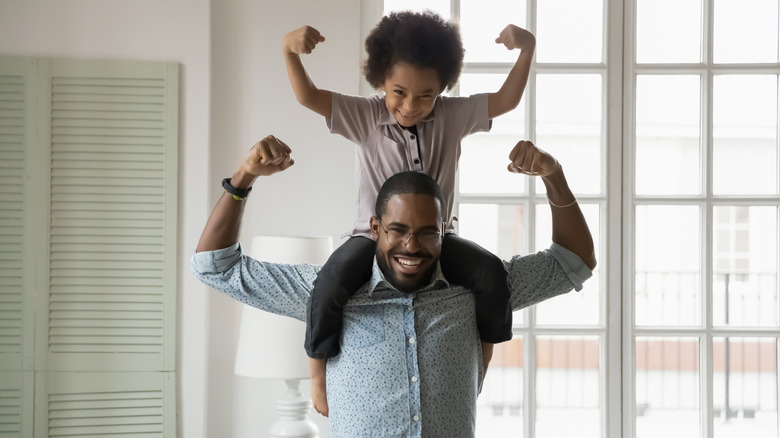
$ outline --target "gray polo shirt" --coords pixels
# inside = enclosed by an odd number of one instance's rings
[[[349,234],[369,237],[369,219],[374,213],[374,206],[380,186],[391,176],[399,172],[412,170],[422,172],[434,178],[440,186],[445,202],[442,213],[449,221],[448,231],[454,231],[451,219],[454,199],[455,179],[461,148],[461,140],[472,133],[490,131],[491,123],[488,114],[488,93],[478,94],[467,97],[453,97],[439,96],[430,115],[416,125],[420,137],[419,148],[415,134],[401,127],[386,107],[384,97],[378,96],[365,97],[345,95],[333,92],[332,115],[327,121],[330,131],[341,135],[358,145],[359,173],[359,185],[357,206],[358,214],[354,229]]]

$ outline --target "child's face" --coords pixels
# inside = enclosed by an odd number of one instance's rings
[[[398,62],[391,69],[380,89],[386,93],[386,107],[394,116],[399,124],[407,127],[414,126],[419,121],[430,114],[433,109],[436,99],[442,91],[438,73],[432,68],[419,68],[404,62]]]

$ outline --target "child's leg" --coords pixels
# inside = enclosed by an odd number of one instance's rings
[[[312,377],[311,393],[314,408],[319,413],[327,417],[329,412],[326,391],[326,366],[327,358],[338,354],[344,307],[351,296],[370,279],[376,244],[373,240],[361,237],[353,237],[335,250],[318,275],[308,304],[306,316],[305,350],[310,357],[310,369]]]
[[[334,251],[319,273],[309,300],[306,316],[305,350],[311,358],[323,359],[337,355],[340,349],[339,345],[343,316],[343,310],[349,298],[370,279],[376,244],[372,239],[361,237],[352,237]]]
[[[326,369],[327,359],[310,359],[310,369],[312,381],[311,384],[311,393],[313,406],[315,411],[326,417],[328,417],[329,408],[328,407],[326,388]]]
[[[512,339],[512,314],[509,300],[510,294],[508,283],[507,272],[502,261],[496,256],[475,243],[459,237],[453,234],[447,234],[443,241],[440,261],[443,274],[448,281],[468,288],[475,294],[475,303],[477,324],[482,342],[498,343]]]

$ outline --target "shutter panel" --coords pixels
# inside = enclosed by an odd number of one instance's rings
[[[0,57],[0,437],[96,436],[175,436],[175,342],[178,109],[178,66],[173,63],[28,59]]]
[[[0,436],[5,438],[32,437],[33,403],[34,399],[33,382],[33,371],[23,372],[0,372]]]
[[[84,436],[133,438],[138,437],[175,437],[174,378],[172,373],[69,373],[43,373],[37,387],[37,412],[40,423],[36,425],[36,435],[43,437],[52,436],[61,437]]]
[[[177,126],[175,118],[178,101],[176,64],[55,60],[51,62],[50,89],[50,226],[48,308],[38,345],[46,345],[47,370],[172,370],[174,345],[176,200]]]
[[[17,370],[30,369],[32,356],[33,308],[33,295],[23,293],[32,273],[30,267],[33,262],[24,245],[24,235],[30,231],[25,224],[27,205],[25,198],[26,145],[34,144],[27,130],[32,109],[31,100],[35,97],[30,85],[29,62],[21,58],[0,58],[0,370]]]

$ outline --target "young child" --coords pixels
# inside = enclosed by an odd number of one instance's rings
[[[475,296],[476,313],[486,368],[492,354],[492,344],[511,339],[511,313],[506,271],[501,260],[483,248],[454,234],[452,215],[455,180],[462,139],[471,133],[490,130],[491,119],[515,108],[520,102],[528,77],[535,46],[534,34],[509,24],[494,41],[510,49],[521,48],[518,58],[499,91],[465,97],[445,97],[440,94],[456,85],[462,66],[464,53],[458,27],[432,12],[415,13],[406,11],[392,13],[381,20],[366,39],[367,60],[363,68],[367,81],[385,95],[367,97],[349,96],[317,88],[306,72],[299,55],[309,53],[326,39],[315,29],[307,25],[284,36],[282,47],[292,88],[299,103],[324,117],[331,132],[339,134],[357,144],[360,167],[357,221],[349,239],[334,252],[318,276],[308,307],[305,348],[311,359],[313,405],[318,413],[328,416],[325,373],[326,359],[338,354],[344,306],[350,297],[370,279],[376,242],[371,238],[368,226],[379,188],[386,179],[399,172],[409,170],[424,172],[438,181],[446,203],[442,208],[442,217],[449,218],[441,248],[441,269],[448,281],[471,289]]]

